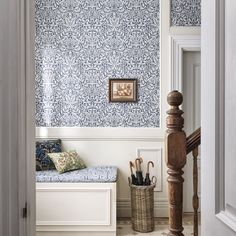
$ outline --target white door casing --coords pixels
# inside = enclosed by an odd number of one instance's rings
[[[184,52],[199,52],[201,49],[201,42],[200,35],[174,35],[170,36],[170,57],[171,61],[170,62],[171,74],[171,78],[170,91],[174,90],[178,90],[179,92],[183,92],[183,60]]]
[[[202,96],[202,101],[201,105],[202,109],[202,147],[201,151],[202,189],[202,231],[201,235],[208,236],[236,235],[236,197],[235,178],[236,180],[235,167],[236,163],[235,158],[236,147],[235,142],[234,132],[236,128],[235,120],[236,110],[235,103],[236,77],[236,48],[235,44],[236,38],[236,29],[235,27],[236,17],[235,13],[236,9],[236,2],[233,0],[210,0],[202,2],[202,84],[201,88]]]
[[[34,2],[30,0],[0,0],[0,84],[1,88],[0,99],[0,131],[1,129],[0,148],[1,152],[0,159],[0,236],[34,236],[35,228],[35,212],[34,207],[35,203],[34,196],[35,189],[34,184],[34,170],[35,166],[34,161],[34,132],[34,59],[33,55],[34,47],[34,32],[30,31],[35,28],[29,24],[34,24],[33,16],[34,14]],[[28,218],[23,218],[23,210],[27,202]]]
[[[183,93],[184,98],[183,111],[185,112],[184,116],[185,120],[184,130],[189,134],[199,127],[200,121],[200,100],[199,96],[200,92],[200,67],[200,63],[198,58],[192,58],[192,56],[189,58],[183,58],[189,53],[200,53],[201,47],[201,42],[200,35],[171,35],[170,38],[170,57],[171,79],[170,90],[177,90]],[[184,170],[186,172],[184,176],[185,181],[184,184],[184,212],[193,212],[192,203],[192,191],[193,187],[192,178],[192,165],[191,154],[189,154],[186,166]],[[191,191],[185,191],[185,189],[191,189]],[[200,167],[200,160],[199,162],[199,169]],[[184,68],[187,66],[189,68]],[[189,82],[188,84],[185,82]],[[199,194],[200,197],[200,191]]]

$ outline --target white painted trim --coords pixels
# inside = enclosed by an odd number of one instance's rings
[[[73,212],[68,213],[74,209],[70,209],[68,212],[68,208],[65,209],[65,215],[59,216],[58,220],[50,215],[50,220],[42,219],[40,215],[36,223],[37,227],[37,234],[40,232],[68,232],[77,232],[75,233],[92,231],[101,232],[112,231],[113,233],[116,229],[116,182],[110,183],[39,183],[39,181],[36,185],[37,205],[41,206],[42,205],[45,209],[45,204],[49,204],[46,208],[50,211],[54,209],[50,209],[51,204],[50,203],[55,198],[52,196],[60,196],[60,192],[64,196],[63,200],[68,202],[71,196],[72,196],[76,193],[80,195],[81,192],[85,193],[84,198],[85,202],[82,203],[86,206],[91,203],[88,201],[86,201],[86,196],[96,195],[96,193],[103,193],[103,206],[105,217],[100,218],[95,218],[90,221],[89,218],[84,220],[76,215],[74,219],[70,216],[73,216]],[[88,214],[95,214],[92,210]],[[70,207],[74,207],[73,203]],[[62,204],[59,206],[63,208]],[[67,213],[69,218],[67,219]],[[40,211],[37,213],[41,214]],[[68,199],[65,197],[68,196]]]
[[[163,136],[164,138],[166,127],[166,112],[168,109],[168,105],[166,101],[167,96],[170,91],[169,90],[170,77],[169,60],[169,45],[168,41],[170,25],[170,14],[169,10],[170,6],[169,0],[160,0],[160,115],[161,113],[160,120],[160,129],[162,130]]]
[[[36,139],[52,139],[59,138],[63,140],[70,141],[83,141],[87,140],[92,141],[160,141],[160,142],[164,141],[164,133],[158,128],[113,128],[109,127],[105,128],[90,128],[68,127],[37,127],[36,130]]]
[[[231,229],[235,232],[236,232],[236,226],[235,217],[233,216],[231,216],[231,214],[225,211],[222,211],[216,215],[217,218]]]
[[[216,48],[215,65],[216,63],[215,72],[216,78],[215,84],[216,82],[216,104],[219,105],[215,107],[216,117],[216,122],[218,129],[216,129],[216,161],[215,172],[219,174],[216,175],[216,207],[215,212],[218,213],[218,218],[222,220],[226,218],[224,211],[225,209],[225,93],[225,33],[225,1],[219,1],[216,5],[216,10],[218,14],[216,14],[217,19],[216,20],[218,27],[216,27],[217,31],[216,32]]]
[[[116,232],[115,230],[111,231],[106,231],[98,229],[94,229],[88,230],[90,229],[86,229],[83,231],[77,231],[75,235],[75,230],[71,231],[68,229],[60,230],[62,229],[57,230],[57,228],[53,228],[53,230],[49,229],[44,231],[39,232],[38,231],[36,235],[39,236],[117,236]],[[60,231],[60,233],[57,232]]]
[[[22,17],[24,17],[25,29],[24,31],[25,33],[24,43],[25,47],[25,64],[21,65],[25,67],[25,78],[26,82],[25,95],[25,104],[26,108],[25,112],[26,138],[25,142],[26,166],[26,194],[28,210],[28,215],[26,221],[26,236],[36,236],[36,205],[35,176],[35,158],[31,157],[35,155],[35,1],[31,0],[25,0],[25,14],[22,13]]]
[[[69,226],[106,226],[110,225],[110,218],[103,221],[37,221],[37,226],[64,226],[62,227]]]
[[[0,183],[3,176],[3,189],[0,190],[0,204],[3,209],[4,217],[0,219],[3,223],[3,228],[0,221],[0,232],[4,235],[35,236],[35,213],[34,209],[35,201],[34,175],[35,165],[32,156],[36,154],[33,150],[35,137],[34,132],[34,49],[34,31],[30,28],[34,29],[34,22],[33,18],[34,10],[34,1],[28,0],[21,1],[15,0],[10,1],[6,0],[2,0],[0,10],[1,19],[0,22],[1,33],[0,46],[1,55],[0,70],[3,85],[4,98],[0,101],[4,103],[4,114],[1,114],[1,123],[4,119],[4,126],[2,132],[5,137],[1,140],[4,144],[4,156],[4,164],[0,166],[1,171]],[[28,202],[28,215],[27,219],[23,218],[22,210]]]
[[[166,0],[168,1],[164,0],[166,1],[166,7],[167,11],[165,13],[167,17],[166,16],[166,20],[168,25],[168,30],[170,30],[171,26],[171,0]]]
[[[168,217],[168,211],[169,207],[168,202],[168,198],[161,198],[159,199],[154,199],[154,216],[157,217]],[[123,199],[118,199],[117,204],[117,213],[119,216],[120,217],[130,217],[131,215],[131,201],[130,199],[122,198]]]
[[[186,26],[171,26],[170,29],[170,34],[175,35],[199,35],[200,37],[201,31],[201,27],[199,26],[192,27]]]
[[[216,109],[216,121],[218,129],[216,129],[216,157],[215,172],[217,173],[216,178],[216,207],[215,212],[217,213],[216,216],[219,220],[236,233],[236,221],[235,215],[232,214],[232,209],[235,211],[235,209],[228,205],[225,198],[226,181],[225,176],[226,172],[225,159],[226,159],[225,152],[225,126],[226,128],[225,119],[225,102],[226,104],[225,95],[225,79],[227,79],[225,68],[225,41],[226,37],[225,28],[225,22],[226,20],[225,15],[226,1],[219,1],[216,6],[218,12],[216,21],[218,25],[216,35],[217,33],[216,40],[216,66],[215,70],[216,78],[216,104],[218,104],[215,109]]]
[[[200,36],[198,35],[175,35],[171,36],[170,37],[170,50],[171,56],[170,54],[171,76],[171,85],[170,90],[177,90],[181,92],[183,92],[183,69],[182,71],[183,65],[183,52],[186,51],[200,51],[201,49],[201,43]]]

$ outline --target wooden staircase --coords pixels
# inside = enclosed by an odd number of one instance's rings
[[[168,95],[167,100],[170,108],[167,112],[168,116],[166,121],[167,125],[166,138],[166,162],[168,169],[168,180],[169,212],[169,236],[184,236],[183,231],[184,230],[182,221],[183,217],[183,184],[184,180],[182,176],[184,172],[183,173],[183,169],[186,163],[187,159],[187,154],[192,152],[193,158],[193,187],[194,193],[192,202],[194,211],[194,236],[198,236],[198,210],[199,206],[198,189],[198,163],[197,165],[198,150],[201,140],[201,132],[200,128],[195,131],[187,137],[183,129],[184,124],[183,111],[178,107],[183,103],[183,98],[182,94],[177,91],[173,91]]]

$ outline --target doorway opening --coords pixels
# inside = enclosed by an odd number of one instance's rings
[[[197,129],[201,126],[201,53],[198,51],[185,51],[183,54],[183,109],[184,113],[183,115],[185,123],[184,124],[184,129],[187,135],[187,136]],[[193,193],[193,158],[191,152],[187,157],[187,161],[184,170],[184,184],[183,189],[184,187],[183,204],[183,210],[185,213],[189,213],[193,211],[193,205],[192,201]],[[200,183],[200,149],[199,147],[198,166],[198,189],[199,203],[201,198]],[[200,210],[200,204],[199,206],[199,212]]]

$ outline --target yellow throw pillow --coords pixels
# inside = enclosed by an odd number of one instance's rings
[[[79,156],[77,152],[75,151],[69,151],[69,152],[51,153],[48,154],[49,158],[50,157],[54,164],[56,168],[59,173],[63,173],[69,171],[82,169],[87,167],[86,166],[83,161]]]

